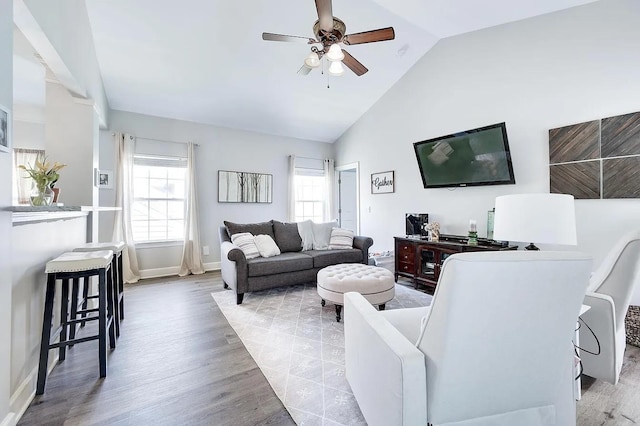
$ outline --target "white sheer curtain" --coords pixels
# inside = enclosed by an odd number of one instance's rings
[[[32,187],[33,181],[30,177],[27,172],[19,168],[19,166],[23,165],[27,167],[35,165],[36,160],[43,160],[45,155],[45,150],[29,149],[15,148],[13,151],[13,177],[14,181],[13,198],[13,202],[19,204],[30,204],[30,192]]]
[[[295,167],[296,159],[295,155],[289,155],[289,164],[288,187],[288,212],[287,210],[288,219],[291,223],[296,221],[295,210]]]
[[[187,178],[185,182],[186,188],[185,194],[184,225],[184,241],[181,265],[179,276],[185,276],[189,274],[203,274],[204,270],[200,248],[200,240],[198,220],[198,204],[196,186],[196,178],[194,154],[194,144],[189,141],[188,146],[187,173]]]
[[[116,192],[116,207],[120,207],[121,210],[116,211],[113,234],[113,241],[122,241],[126,244],[123,253],[123,273],[125,282],[130,283],[135,283],[140,279],[140,275],[132,230],[131,220],[133,201],[133,173],[135,137],[129,134],[124,134],[117,132],[114,137],[117,153]]]
[[[324,210],[323,215],[325,221],[330,221],[335,219],[334,205],[335,203],[334,199],[335,191],[335,165],[333,159],[325,159],[324,162],[325,195]]]

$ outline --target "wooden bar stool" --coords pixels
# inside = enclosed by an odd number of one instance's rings
[[[113,287],[115,304],[114,309],[116,336],[120,337],[120,321],[124,319],[124,294],[123,265],[122,254],[125,246],[124,242],[116,241],[117,242],[88,243],[83,246],[74,249],[73,252],[89,252],[105,250],[110,250],[114,253],[111,266],[113,279],[114,283]],[[95,297],[88,295],[88,283],[86,279],[83,286],[82,303],[82,309],[86,309],[88,299]],[[83,321],[80,326],[85,326]],[[77,292],[74,300],[77,300]],[[72,332],[75,333],[75,326]]]
[[[41,395],[45,388],[49,350],[59,348],[59,362],[64,361],[66,356],[66,346],[93,340],[99,340],[99,355],[100,377],[106,377],[107,369],[106,355],[107,356],[106,342],[108,330],[110,347],[114,349],[116,344],[113,309],[115,305],[113,298],[111,266],[113,255],[111,250],[91,252],[72,252],[64,253],[46,264],[47,281],[39,362],[36,395]],[[77,287],[77,283],[80,278],[87,279],[93,276],[98,276],[98,307],[93,309],[83,309],[76,313],[97,313],[97,315],[88,316],[83,319],[69,318],[69,280],[73,280]],[[67,338],[67,330],[70,325],[73,330],[78,322],[98,320],[98,334],[79,338]],[[53,323],[53,313],[56,284],[59,279],[62,283],[61,294],[60,326],[52,333]],[[53,343],[59,335],[59,343]]]

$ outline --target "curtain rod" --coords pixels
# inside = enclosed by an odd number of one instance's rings
[[[182,144],[188,144],[188,142],[176,141],[159,139],[155,138],[148,138],[136,136],[133,136],[137,139],[140,139],[149,141],[153,141],[169,143]],[[200,146],[200,144],[194,142],[194,146]],[[112,132],[112,136],[116,136],[114,132]]]

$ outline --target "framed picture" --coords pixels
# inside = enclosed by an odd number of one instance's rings
[[[11,139],[10,135],[11,129],[11,119],[9,109],[0,104],[0,152],[10,152],[11,148],[10,143]]]
[[[240,172],[219,170],[218,175],[218,202],[223,203],[272,203],[272,183],[273,177],[271,174],[267,174],[248,172]]]
[[[371,174],[371,194],[390,193],[394,193],[394,171],[387,171],[383,172]]]
[[[113,189],[113,172],[108,170],[98,170],[96,179],[98,187],[102,189]]]

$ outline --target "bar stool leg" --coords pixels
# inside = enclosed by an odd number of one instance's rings
[[[39,364],[37,382],[36,395],[40,395],[44,393],[46,381],[49,347],[52,323],[53,310],[55,290],[55,274],[48,274],[45,301],[45,305],[40,349]]]
[[[106,377],[107,369],[106,360],[107,356],[106,349],[107,319],[107,293],[106,274],[104,270],[100,270],[99,275],[99,287],[98,291],[99,295],[99,304],[98,319],[99,335],[98,339],[99,345],[99,357],[100,377]]]
[[[83,297],[82,310],[84,311],[87,309],[88,305],[89,287],[89,283],[90,277],[83,277]],[[88,313],[84,312],[81,315],[82,318],[86,318]],[[82,321],[84,322],[81,322],[81,327],[85,327],[86,323],[86,321]]]
[[[120,320],[124,320],[124,288],[123,265],[123,256],[122,252],[118,254],[118,267],[117,271],[118,275],[118,294],[119,308]]]
[[[77,317],[78,300],[79,286],[79,278],[72,278],[72,291],[71,302],[70,319],[74,321]],[[77,329],[77,325],[78,324],[74,323],[70,325],[69,339],[71,340],[75,339]],[[75,345],[71,344],[68,346],[72,347]]]
[[[110,294],[113,302],[112,307],[112,314],[113,312],[112,320],[115,324],[115,333],[116,337],[120,337],[120,331],[119,296],[118,291],[119,285],[117,281],[117,256],[118,255],[114,254],[112,260],[111,266],[109,274],[111,278],[110,282],[111,284],[111,289]]]
[[[62,279],[61,305],[60,326],[61,326],[60,341],[61,342],[67,341],[67,337],[69,306],[69,279],[67,278]],[[59,345],[59,362],[63,362],[66,358],[66,345]]]
[[[107,284],[106,282],[107,290],[107,319],[109,338],[109,344],[111,349],[116,349],[117,325],[116,318],[114,314],[115,305],[114,292],[114,284],[112,272],[110,267],[107,272]]]

